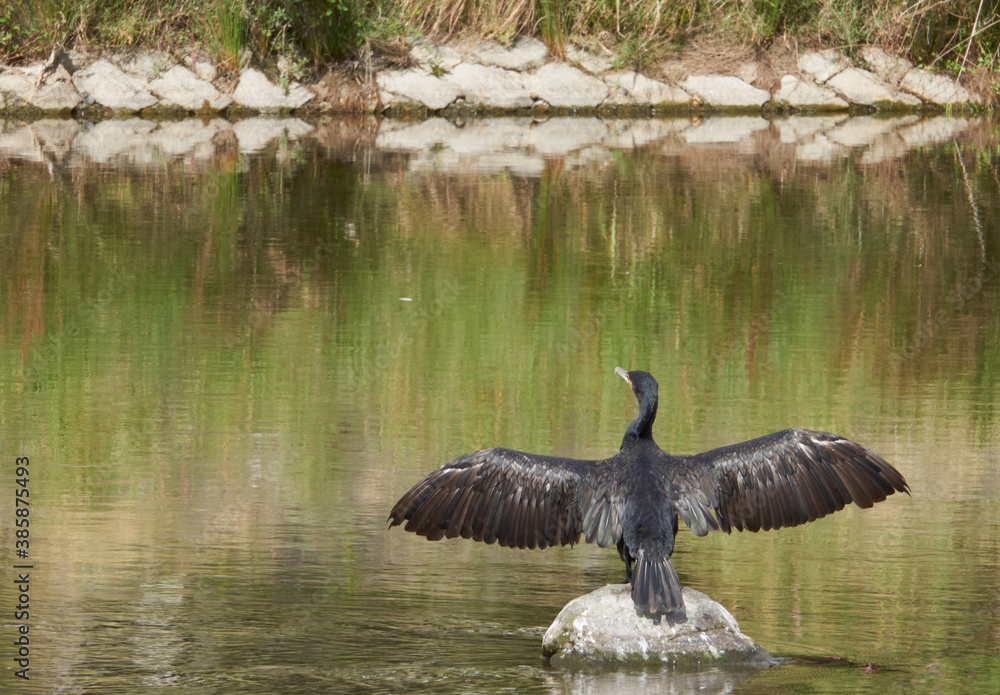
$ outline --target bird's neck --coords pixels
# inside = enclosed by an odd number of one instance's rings
[[[652,440],[652,426],[656,416],[658,403],[656,399],[642,401],[644,402],[640,403],[640,414],[628,427],[623,438],[622,447],[631,442],[635,442],[641,440]]]

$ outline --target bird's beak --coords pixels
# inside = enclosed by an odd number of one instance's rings
[[[615,367],[615,373],[622,377],[631,387],[631,382],[627,371],[620,367]]]

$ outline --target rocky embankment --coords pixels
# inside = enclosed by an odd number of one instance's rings
[[[799,55],[795,70],[780,76],[780,88],[762,90],[758,66],[749,61],[724,74],[689,68],[686,75],[667,80],[615,68],[615,58],[570,48],[565,60],[553,60],[542,41],[528,37],[507,48],[493,41],[457,47],[418,42],[409,49],[410,67],[373,73],[360,83],[332,72],[307,85],[281,76],[272,79],[255,68],[224,74],[208,58],[189,53],[182,60],[162,52],[136,52],[114,56],[99,56],[80,51],[54,51],[47,61],[25,66],[0,66],[0,116],[75,115],[91,121],[130,115],[152,116],[280,114],[362,112],[395,115],[605,114],[633,116],[694,113],[782,113],[975,110],[982,100],[961,86],[953,77],[924,70],[872,46],[859,51],[865,65],[857,66],[835,49]]]

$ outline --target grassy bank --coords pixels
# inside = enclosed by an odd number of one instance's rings
[[[1000,64],[1000,0],[650,0],[324,0],[8,0],[0,8],[0,61],[8,63],[47,56],[54,45],[119,49],[134,46],[179,50],[194,47],[206,51],[222,65],[235,69],[248,54],[259,61],[283,54],[302,70],[339,60],[397,52],[407,39],[422,35],[437,38],[468,35],[493,37],[505,43],[522,34],[539,34],[557,55],[571,42],[614,52],[623,64],[639,64],[708,40],[716,46],[759,51],[781,42],[794,48],[824,46],[852,50],[859,45],[874,44],[910,58],[914,63],[963,75],[978,74],[991,84]]]

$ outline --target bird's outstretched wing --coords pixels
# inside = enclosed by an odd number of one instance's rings
[[[676,477],[675,494],[680,515],[696,535],[704,535],[716,526],[704,518],[710,510],[714,512],[721,530],[768,530],[799,525],[835,512],[852,502],[866,509],[895,492],[910,492],[902,475],[883,459],[860,444],[829,433],[798,429],[789,429],[752,440],[691,456],[679,457],[686,473]]]
[[[537,548],[575,543],[583,533],[586,541],[605,546],[614,544],[621,535],[621,506],[613,485],[602,482],[605,462],[549,457],[497,448],[462,456],[432,472],[407,492],[394,506],[389,517],[389,527],[405,523],[404,529],[434,540],[459,537],[510,547]]]

